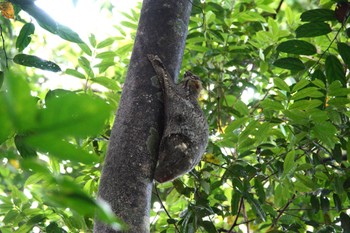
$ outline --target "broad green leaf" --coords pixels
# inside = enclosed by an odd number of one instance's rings
[[[86,79],[85,75],[74,69],[66,69],[65,73],[72,76],[82,79]]]
[[[288,177],[292,176],[296,167],[295,158],[295,150],[288,152],[284,160],[283,169],[283,175],[284,177]]]
[[[328,55],[330,56],[327,56],[325,64],[326,74],[326,78],[327,76],[328,83],[332,83],[332,82],[337,80],[340,81],[345,87],[346,79],[344,69],[342,65],[336,56],[332,55]]]
[[[99,84],[109,89],[114,90],[118,90],[119,88],[119,86],[115,80],[105,77],[95,77],[97,78],[92,78],[91,81]]]
[[[104,40],[97,44],[96,48],[98,48],[98,49],[106,47],[112,44],[116,41],[116,39],[112,37],[108,38]]]
[[[302,79],[294,85],[292,89],[292,92],[295,92],[301,89],[310,84],[310,83],[309,81],[305,79]]]
[[[20,135],[17,134],[14,139],[15,144],[17,149],[22,157],[23,158],[25,158],[36,157],[37,155],[35,148],[34,148],[30,145],[25,142],[25,140],[26,136]]]
[[[6,101],[5,96],[3,92],[0,92],[0,130],[0,145],[12,135],[14,131],[12,121],[10,115],[8,114],[10,110],[9,111],[8,107],[12,108],[12,106],[8,106],[6,103]]]
[[[312,133],[313,132],[315,137],[318,139],[328,147],[332,149],[338,141],[337,136],[336,138],[337,129],[334,125],[329,122],[317,122],[312,129]]]
[[[292,104],[291,104],[289,108],[290,110],[294,110],[298,109],[303,110],[313,109],[323,104],[323,102],[319,100],[315,99],[313,100],[302,100],[296,101]]]
[[[283,80],[281,78],[275,77],[274,79],[273,77],[274,85],[281,90],[288,92],[290,92],[290,89],[288,84]]]
[[[45,153],[49,153],[49,156],[53,156],[61,160],[66,160],[88,164],[91,164],[99,161],[99,158],[94,154],[84,150],[73,144],[60,138],[61,137],[55,137],[53,133],[50,132],[46,134],[41,134],[30,136],[26,139],[26,143],[35,147],[39,150]]]
[[[342,58],[345,64],[349,67],[350,67],[350,46],[348,44],[339,42],[338,44],[337,42],[338,51]]]
[[[309,192],[316,189],[317,187],[314,181],[313,181],[308,177],[304,175],[298,174],[297,173],[293,176],[295,176],[297,182],[299,182],[306,188],[302,190],[300,190],[298,191]]]
[[[138,25],[132,22],[126,21],[121,21],[120,24],[126,27],[131,29],[136,30]]]
[[[239,192],[234,191],[232,192],[231,203],[231,213],[232,215],[236,215],[238,211],[239,205],[241,198],[241,196]]]
[[[76,43],[84,43],[81,39],[78,34],[73,31],[69,28],[56,22],[53,18],[41,9],[34,4],[27,4],[19,2],[18,3],[22,9],[34,17],[40,26],[50,32],[59,36],[63,39]]]
[[[246,199],[251,206],[254,212],[260,217],[262,221],[265,221],[266,219],[266,214],[262,208],[260,204],[251,194],[247,193],[243,193],[244,198]]]
[[[322,22],[310,22],[312,23],[307,23],[300,26],[296,29],[296,36],[297,38],[304,37],[315,37],[323,35],[325,35],[331,32],[332,30],[329,24]]]
[[[92,52],[88,45],[84,43],[78,43],[78,45],[82,50],[83,52],[89,56],[92,56]]]
[[[34,33],[35,29],[35,28],[34,24],[30,23],[26,23],[22,28],[16,41],[16,47],[19,51],[20,52],[24,50],[29,44],[31,42],[31,38],[30,36]]]
[[[56,98],[50,98],[46,100],[46,108],[41,110],[39,117],[41,120],[36,130],[38,134],[45,134],[63,136],[73,136],[82,137],[92,135],[97,135],[104,128],[104,124],[110,115],[111,107],[103,100],[97,97],[83,94],[78,95],[74,93],[66,93]]]
[[[301,90],[300,90],[293,95],[291,99],[293,100],[297,100],[306,98],[307,97],[316,98],[323,97],[324,95],[323,93],[319,91],[319,88],[315,87],[308,87]]]
[[[17,54],[13,59],[14,62],[21,65],[25,66],[38,68],[44,70],[52,71],[53,72],[57,72],[61,71],[60,67],[56,64],[50,61],[44,60],[36,56],[24,54]]]
[[[96,55],[96,58],[103,59],[109,58],[113,58],[118,55],[116,54],[118,53],[111,51],[106,51],[101,53],[100,53]]]
[[[239,100],[237,100],[234,106],[234,107],[239,113],[243,115],[247,115],[249,114],[249,110],[245,103],[243,101]]]
[[[94,49],[96,46],[96,39],[94,34],[90,34],[89,39],[90,44]]]
[[[301,21],[307,21],[311,22],[320,21],[336,21],[335,14],[336,13],[332,10],[326,9],[312,9],[314,10],[309,10],[302,13],[300,19],[301,17]]]
[[[299,40],[287,40],[289,41],[282,42],[282,43],[278,45],[276,49],[279,51],[292,54],[303,55],[312,55],[316,53],[317,51],[315,46],[305,41]]]
[[[276,110],[283,110],[284,108],[284,106],[278,101],[273,100],[269,99],[266,99],[262,101],[261,104],[262,107],[267,110],[269,109]]]
[[[78,62],[81,68],[83,68],[87,76],[90,78],[94,77],[94,74],[90,64],[90,61],[86,58],[82,56],[80,58],[79,56]]]
[[[289,57],[285,58],[282,58],[277,60],[272,64],[280,68],[297,71],[305,69],[305,67],[303,63],[300,59],[296,58]]]
[[[343,87],[341,83],[338,81],[333,81],[328,87],[328,92],[327,92],[329,96],[345,96],[349,94],[350,94],[350,89],[348,88]]]
[[[21,131],[25,131],[31,129],[36,124],[37,120],[37,114],[38,109],[36,104],[36,100],[30,95],[31,91],[26,81],[17,73],[11,71],[5,72],[5,83],[6,95],[4,95],[5,107],[7,110],[7,114],[11,120],[13,125],[17,130]],[[8,124],[8,122],[5,121],[5,124]],[[6,126],[9,127],[9,125]]]
[[[113,61],[101,61],[103,62],[99,63],[94,66],[95,68],[99,68],[99,72],[102,73],[108,69],[110,67],[115,65],[115,62]]]

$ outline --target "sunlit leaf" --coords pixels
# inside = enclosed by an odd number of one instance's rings
[[[111,107],[103,100],[97,97],[85,95],[78,95],[72,92],[68,92],[63,95],[60,95],[56,97],[46,99],[46,108],[40,112],[40,123],[37,128],[37,132],[43,134],[49,134],[61,136],[84,136],[97,134],[104,128],[104,123],[110,114]]]
[[[38,68],[44,70],[52,71],[53,72],[57,72],[61,71],[60,67],[56,64],[50,61],[42,59],[38,57],[33,55],[21,54],[17,54],[13,59],[14,62],[21,65],[25,66]]]
[[[31,42],[31,38],[30,36],[34,33],[35,29],[35,28],[34,24],[30,23],[26,23],[22,28],[16,41],[16,47],[20,52],[24,50],[29,44]]]
[[[21,4],[21,2],[18,2],[22,9],[34,17],[40,26],[50,32],[57,35],[66,40],[76,43],[84,43],[76,32],[73,31],[69,28],[56,22],[53,18],[41,9],[34,4],[33,3],[29,4]]]

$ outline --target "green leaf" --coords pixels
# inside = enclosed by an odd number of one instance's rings
[[[119,88],[119,86],[115,80],[105,77],[95,77],[97,78],[92,78],[91,81],[99,84],[109,89],[114,90],[118,90]]]
[[[277,46],[277,50],[283,52],[292,54],[303,55],[312,55],[316,53],[317,51],[315,46],[305,41],[299,40],[289,40],[285,42],[283,42]]]
[[[262,107],[267,110],[269,109],[274,110],[283,110],[284,108],[284,107],[279,101],[275,101],[270,99],[266,99],[262,101],[261,104]]]
[[[292,92],[295,92],[301,89],[310,84],[310,83],[309,81],[305,79],[302,79],[294,85],[292,89]]]
[[[289,57],[285,58],[282,58],[277,60],[272,64],[280,68],[297,71],[305,69],[305,67],[303,63],[300,59],[296,58]]]
[[[241,113],[243,115],[247,115],[249,114],[249,110],[247,106],[243,101],[239,100],[237,100],[234,107],[235,107],[235,109]]]
[[[6,100],[3,92],[0,92],[0,130],[0,145],[10,137],[14,131],[12,123],[12,120],[9,114],[8,114],[10,110],[7,108],[10,107],[11,110],[12,108],[13,107],[6,104]]]
[[[326,9],[312,9],[314,10],[309,10],[302,13],[300,19],[301,17],[301,21],[307,21],[311,22],[320,21],[336,21],[335,14],[336,13],[332,10]]]
[[[337,42],[338,51],[342,58],[345,64],[349,67],[350,67],[350,46],[348,44],[339,42],[338,44]]]
[[[76,70],[72,69],[66,69],[65,73],[72,76],[82,79],[86,79],[85,75]]]
[[[54,19],[41,9],[34,4],[20,4],[22,9],[34,17],[40,26],[50,32],[59,36],[63,39],[76,43],[84,43],[81,39],[78,34],[73,31],[69,28],[56,22]]]
[[[325,145],[332,149],[334,146],[338,141],[337,136],[336,138],[337,129],[334,125],[329,122],[317,122],[312,129],[313,134],[314,132],[315,137],[322,141]]]
[[[94,49],[96,46],[96,39],[94,34],[90,34],[89,39],[90,44]]]
[[[313,109],[323,104],[323,102],[319,100],[315,99],[311,100],[302,100],[296,101],[292,104],[291,104],[289,108],[290,110],[294,110],[298,109],[303,110]]]
[[[321,22],[310,22],[312,23],[307,23],[300,26],[296,29],[296,36],[297,38],[304,37],[315,37],[328,34],[329,33],[332,31],[331,26],[330,28],[329,24]]]
[[[283,169],[283,176],[288,177],[292,176],[294,172],[296,167],[295,158],[295,151],[293,150],[294,151],[290,151],[286,156],[284,160]]]
[[[305,97],[318,98],[323,97],[324,95],[323,93],[319,91],[319,88],[315,87],[307,87],[309,88],[305,88],[297,92],[293,95],[291,99],[293,100],[297,100],[307,98]]]
[[[112,38],[108,38],[97,44],[96,48],[98,48],[98,49],[106,47],[112,44],[116,41],[115,38],[111,37]]]
[[[84,150],[64,140],[59,137],[52,136],[52,132],[47,134],[40,134],[32,136],[27,136],[25,143],[32,146],[45,153],[49,153],[50,156],[54,156],[59,159],[63,160],[67,160],[75,162],[78,162],[86,164],[90,164],[98,162],[99,158],[95,155]]]
[[[94,67],[99,68],[99,72],[102,73],[108,69],[110,67],[115,65],[115,62],[113,61],[103,61],[100,63],[95,65]]]
[[[92,56],[92,52],[88,45],[84,43],[78,43],[78,45],[82,50],[84,53],[90,56]]]
[[[280,78],[276,77],[274,77],[273,82],[274,80],[274,85],[281,90],[283,90],[287,92],[290,92],[290,90],[289,86],[285,81]]]
[[[260,204],[251,194],[247,193],[243,193],[243,195],[247,200],[248,202],[251,206],[253,211],[259,216],[262,221],[265,221],[266,219],[266,214]]]
[[[36,157],[37,155],[35,148],[34,148],[30,145],[26,144],[25,139],[26,137],[22,135],[19,135],[17,134],[14,139],[16,147],[23,159],[24,158]]]
[[[81,68],[83,68],[87,76],[91,78],[94,77],[94,74],[90,64],[90,61],[86,58],[82,56],[80,58],[79,56],[78,62]]]
[[[7,110],[6,114],[11,120],[13,125],[17,130],[21,131],[25,131],[33,128],[37,121],[37,117],[38,109],[36,104],[36,100],[30,95],[31,91],[26,81],[17,73],[10,71],[5,72],[5,84],[6,94],[4,100],[6,104],[5,105]],[[4,109],[4,106],[0,107]],[[8,124],[7,127],[11,127]]]
[[[23,54],[17,54],[13,59],[14,62],[21,65],[29,67],[33,67],[54,72],[58,72],[61,71],[60,67],[56,64],[50,61],[44,60],[36,56]]]
[[[62,136],[74,136],[81,137],[93,135],[97,135],[104,128],[104,124],[110,115],[111,111],[111,106],[101,99],[95,96],[91,96],[83,94],[78,95],[74,93],[67,92],[63,95],[58,96],[55,98],[46,98],[46,108],[41,110],[39,117],[41,120],[36,130],[36,134],[46,134]]]
[[[298,190],[304,192],[309,192],[316,189],[318,187],[314,184],[316,183],[313,181],[308,177],[304,175],[298,174],[296,173],[295,175],[296,181],[301,183],[304,186],[302,190]]]
[[[100,53],[96,55],[96,58],[103,59],[109,58],[113,58],[118,55],[114,52],[110,51],[106,51],[101,53]]]
[[[26,23],[22,28],[16,41],[16,47],[19,51],[20,52],[24,50],[29,44],[31,42],[31,38],[30,35],[34,34],[35,28],[34,24],[30,23]]]
[[[120,24],[124,26],[133,30],[137,30],[137,27],[138,25],[132,22],[126,21],[121,21]]]
[[[326,76],[329,84],[337,80],[341,82],[345,87],[346,83],[346,79],[344,69],[342,65],[336,56],[332,55],[329,55],[326,59],[325,66],[326,72]]]

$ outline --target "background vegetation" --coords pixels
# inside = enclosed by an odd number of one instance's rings
[[[170,183],[158,185],[154,192],[151,228],[153,232],[350,232],[350,194],[349,85],[350,48],[348,44],[347,14],[350,8],[349,4],[332,1],[275,1],[269,0],[249,1],[243,0],[233,1],[214,0],[210,1],[194,1],[182,70],[191,70],[202,78],[205,88],[200,99],[210,126],[210,142],[203,160],[191,173]],[[85,44],[78,35],[66,27],[57,23],[29,1],[12,1],[0,6],[4,17],[0,18],[2,38],[0,85],[0,228],[2,232],[91,232],[95,210],[103,220],[116,225],[121,224],[109,211],[105,204],[95,201],[101,167],[106,150],[111,125],[117,108],[137,26],[139,9],[124,12],[125,20],[114,26],[119,33],[99,41],[93,33]],[[80,81],[80,87],[49,89],[46,85],[57,72],[64,83],[71,76]],[[45,37],[51,33],[61,36],[61,42],[48,56],[39,58],[36,50],[53,42]],[[103,9],[113,10],[108,1],[100,1]],[[5,14],[11,14],[8,3],[14,7],[14,19]],[[46,29],[43,33],[36,33],[39,27]]]

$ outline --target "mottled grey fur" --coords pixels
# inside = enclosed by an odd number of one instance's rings
[[[198,103],[198,96],[201,89],[201,83],[198,77],[187,71],[182,82],[178,84],[175,84],[160,59],[157,55],[148,55],[148,58],[157,74],[161,86],[163,91],[164,109],[164,128],[159,148],[158,160],[158,164],[156,168],[154,178],[161,183],[172,180],[192,170],[194,166],[199,163],[207,145],[208,139],[208,124],[201,108]]]

